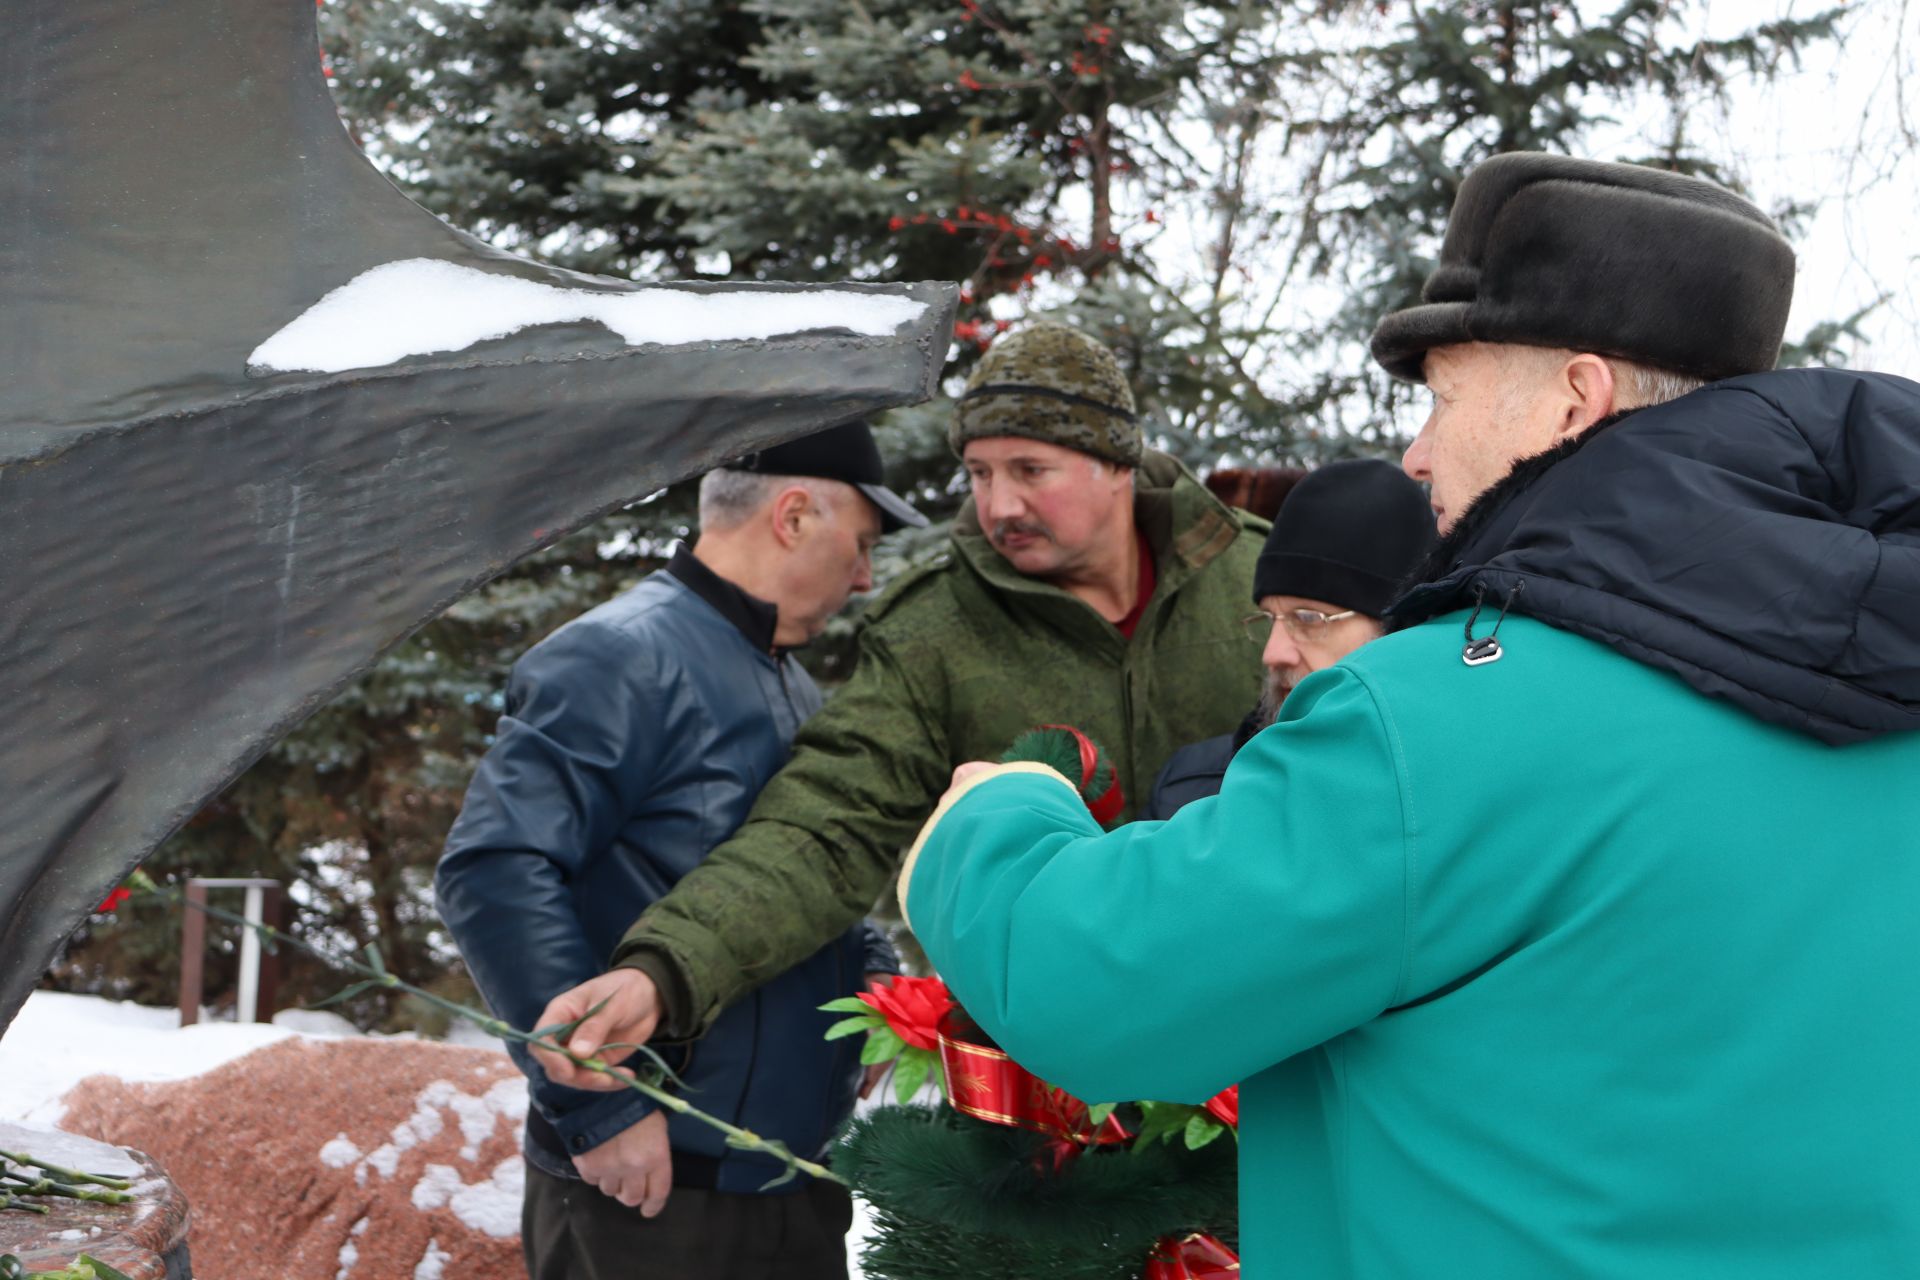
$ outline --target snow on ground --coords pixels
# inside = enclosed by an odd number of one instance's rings
[[[182,1079],[204,1073],[246,1053],[296,1033],[271,1025],[204,1022],[180,1029],[177,1011],[54,992],[34,991],[0,1041],[0,1119],[47,1126],[57,1125],[64,1110],[58,1099],[78,1081],[92,1074],[110,1074],[127,1081],[144,1082]]]
[[[55,1127],[65,1110],[59,1099],[82,1078],[101,1073],[136,1082],[178,1080],[202,1074],[242,1055],[292,1035],[331,1036],[360,1034],[347,1021],[324,1011],[287,1010],[275,1016],[275,1025],[205,1022],[181,1029],[176,1011],[65,993],[34,991],[0,1041],[0,1121]],[[516,1233],[522,1170],[514,1160],[500,1165],[486,1182],[467,1186],[458,1177],[423,1180],[413,1197],[472,1211],[470,1225],[495,1235]],[[483,1119],[490,1128],[494,1111],[507,1112],[524,1106],[524,1093],[514,1081],[509,1091],[497,1088],[465,1110],[454,1107],[456,1120],[469,1140]],[[364,1155],[342,1139],[321,1148],[320,1159],[336,1167],[376,1160],[382,1151]],[[861,1280],[856,1251],[870,1231],[868,1207],[857,1200],[849,1247],[851,1280]],[[432,1123],[438,1123],[438,1107],[459,1100],[439,1096],[451,1087],[422,1095],[420,1111],[434,1110]],[[440,1275],[435,1242],[416,1275],[431,1280]]]

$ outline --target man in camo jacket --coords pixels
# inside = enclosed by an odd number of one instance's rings
[[[1233,729],[1258,692],[1262,668],[1241,629],[1247,590],[1268,524],[1222,504],[1171,456],[1144,448],[1132,395],[1112,352],[1082,332],[1056,323],[1033,323],[1007,334],[981,358],[956,409],[949,440],[967,470],[973,495],[956,521],[947,554],[894,584],[863,616],[858,666],[848,684],[799,732],[792,760],[764,790],[744,827],[643,915],[618,948],[612,972],[559,998],[548,1010],[612,1001],[577,1034],[590,1037],[603,1021],[679,1038],[699,1033],[729,1003],[839,935],[871,908],[960,761],[998,757],[1021,731],[1049,722],[1079,727],[1110,753],[1130,818],[1176,747]]]

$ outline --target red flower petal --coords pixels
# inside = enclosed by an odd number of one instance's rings
[[[936,1049],[939,1024],[955,1003],[943,983],[937,978],[918,978],[901,976],[858,996],[885,1018],[890,1028],[912,1047],[930,1050]]]

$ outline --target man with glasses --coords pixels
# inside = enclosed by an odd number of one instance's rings
[[[1325,465],[1299,481],[1280,509],[1255,568],[1252,594],[1258,609],[1243,621],[1248,639],[1260,647],[1266,675],[1260,702],[1235,732],[1192,744],[1175,753],[1160,774],[1142,817],[1165,820],[1188,802],[1216,794],[1231,758],[1254,734],[1272,724],[1291,689],[1310,674],[1328,668],[1382,634],[1381,615],[1436,541],[1435,521],[1424,490],[1394,465],[1378,460],[1344,460]]]

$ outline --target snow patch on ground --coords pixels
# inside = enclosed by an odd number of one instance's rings
[[[424,1212],[447,1206],[464,1225],[495,1238],[509,1238],[518,1234],[524,1190],[524,1161],[517,1157],[501,1161],[484,1181],[468,1185],[454,1167],[441,1164],[427,1165],[411,1193],[412,1203]]]
[[[265,372],[337,372],[390,365],[408,357],[460,350],[537,325],[598,321],[630,344],[684,345],[717,341],[762,339],[811,331],[849,331],[860,336],[889,336],[924,313],[926,304],[905,297],[840,288],[785,292],[755,290],[706,292],[658,288],[616,292],[562,288],[440,260],[415,258],[387,263],[366,271],[332,291],[261,344],[248,357],[248,368]]]
[[[339,1251],[335,1280],[347,1280],[358,1260],[359,1253],[357,1239],[366,1232],[370,1219],[362,1215],[349,1230],[348,1237]]]
[[[246,1053],[295,1034],[287,1029],[262,1024],[204,1023],[181,1029],[177,1011],[55,992],[34,991],[0,1041],[0,1117],[32,1125],[57,1126],[66,1109],[59,1099],[82,1078],[105,1073],[130,1082],[174,1080],[200,1075]]]
[[[365,1034],[349,1020],[328,1010],[291,1008],[278,1011],[272,1016],[271,1024],[309,1037],[326,1038],[354,1038]]]
[[[465,1185],[458,1172],[450,1166],[442,1164],[429,1164],[424,1169],[411,1194],[412,1202],[417,1208],[428,1211],[445,1206],[455,1191]]]
[[[430,1238],[425,1253],[413,1272],[415,1280],[442,1280],[443,1270],[451,1255],[440,1248],[437,1239]]]
[[[525,1118],[528,1103],[524,1080],[514,1077],[497,1080],[484,1094],[467,1093],[448,1080],[433,1080],[416,1097],[414,1114],[391,1129],[390,1140],[364,1157],[342,1134],[321,1147],[320,1160],[335,1169],[355,1164],[355,1182],[364,1187],[370,1170],[388,1179],[396,1174],[402,1153],[441,1134],[446,1124],[442,1112],[451,1112],[465,1142],[460,1155],[469,1160],[477,1158],[480,1145],[496,1131],[503,1117],[516,1131]],[[455,1169],[434,1163],[413,1190],[415,1206],[428,1210],[452,1202],[455,1213],[466,1221],[459,1199],[463,1185]],[[504,1232],[471,1220],[467,1224],[499,1237],[517,1234],[521,1181],[520,1158],[510,1160],[514,1168],[510,1225]],[[490,1223],[503,1220],[486,1201],[491,1192],[467,1200],[476,1206],[474,1212]],[[478,1185],[489,1186],[501,1182],[501,1169],[496,1169],[491,1183]]]
[[[333,1139],[323,1145],[319,1153],[320,1161],[331,1168],[342,1168],[352,1165],[361,1159],[363,1154],[357,1146],[350,1141],[344,1133],[340,1133]]]
[[[478,1157],[479,1146],[495,1132],[502,1117],[506,1118],[516,1130],[525,1119],[528,1106],[528,1097],[525,1083],[516,1077],[498,1080],[485,1094],[478,1097],[467,1093],[455,1092],[446,1105],[454,1112],[465,1144],[461,1150],[462,1159],[473,1160]]]
[[[336,1272],[335,1280],[347,1280],[359,1258],[358,1239],[366,1233],[370,1220],[367,1216],[359,1217],[349,1230],[348,1238],[343,1244],[338,1255],[338,1268]]]

